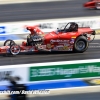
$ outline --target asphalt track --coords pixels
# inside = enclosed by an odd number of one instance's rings
[[[100,100],[100,93],[98,92],[96,93],[86,93],[78,94],[64,95],[55,96],[45,97],[38,97],[27,99],[30,100]]]
[[[86,9],[82,7],[82,4],[88,0],[69,0],[71,1],[67,1],[44,3],[37,3],[19,4],[1,5],[0,6],[0,22],[5,22],[10,21],[8,22],[14,21],[31,20],[45,19],[60,18],[74,17],[87,16],[95,16],[100,15],[100,10],[94,10]],[[20,64],[37,63],[41,62],[64,61],[75,60],[92,59],[96,59],[100,58],[100,47],[99,45],[100,41],[93,41],[97,43],[95,44],[91,44],[89,49],[86,52],[82,53],[73,53],[67,52],[60,53],[62,52],[52,53],[47,53],[29,54],[25,54],[19,55],[15,57],[6,57],[0,56],[0,65],[5,65]]]
[[[0,22],[6,22],[17,21],[34,20],[44,19],[61,18],[75,17],[92,16],[98,16],[100,15],[100,11],[98,10],[94,10],[86,9],[82,7],[82,4],[88,0],[72,0],[70,1],[45,3],[38,3],[24,4],[6,5],[0,5]],[[100,58],[100,40],[98,41],[94,41],[94,44],[91,44],[89,48],[86,52],[82,53],[65,53],[67,52],[61,53],[62,52],[56,53],[44,53],[34,54],[30,54],[24,55],[26,54],[15,56],[17,57],[6,57],[0,56],[0,65],[6,65],[31,63],[47,62],[58,61],[78,60],[87,59],[91,59]],[[100,100],[100,93],[86,93],[82,94],[64,95],[45,97],[38,97],[27,99],[30,100]]]
[[[18,4],[2,5],[0,5],[0,22],[5,22],[18,21],[35,20],[44,19],[61,18],[75,17],[92,16],[99,16],[100,14],[100,10],[87,9],[83,8],[83,3],[87,2],[89,0],[65,0],[67,1],[52,2],[38,3]]]
[[[40,97],[29,98],[26,100],[100,100],[100,92],[95,92],[93,93],[86,93],[78,94],[74,94],[60,95],[54,96]],[[0,100],[1,100],[1,99],[0,98]],[[8,100],[8,99],[7,98],[7,100]]]

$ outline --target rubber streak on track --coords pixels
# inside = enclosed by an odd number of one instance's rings
[[[83,3],[87,2],[87,0],[67,0],[65,1],[53,2],[37,3],[20,4],[16,4],[4,5],[0,5],[0,22],[5,22],[18,21],[35,20],[45,19],[60,18],[76,17],[93,16],[99,16],[100,14],[100,10],[90,10],[83,8]]]
[[[35,63],[46,62],[61,61],[77,60],[90,59],[100,58],[100,41],[96,40],[94,42],[90,44],[90,46],[87,51],[83,53],[79,53],[65,52],[57,52],[49,53],[45,52],[32,54],[33,53],[27,54],[22,54],[12,57],[6,57],[0,56],[0,65],[6,65],[21,64]]]

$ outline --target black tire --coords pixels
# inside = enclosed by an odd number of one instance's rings
[[[73,51],[77,53],[81,53],[85,52],[88,48],[89,44],[88,39],[87,41],[86,37],[82,36],[79,36],[76,40],[74,44],[74,47]],[[81,47],[78,46],[80,45]],[[81,43],[81,45],[79,44]]]
[[[4,46],[10,46],[16,43],[13,40],[9,39],[4,42]],[[9,45],[6,44],[9,43]],[[10,42],[10,43],[9,42]]]
[[[20,52],[20,46],[16,44],[14,44],[10,46],[10,54],[13,55],[18,55]],[[15,48],[17,49],[16,52],[14,52]]]

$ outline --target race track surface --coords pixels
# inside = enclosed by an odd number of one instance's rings
[[[79,94],[75,94],[71,95],[73,94],[69,95],[63,95],[55,96],[45,97],[41,97],[31,98],[27,100],[100,100],[100,93],[98,92],[96,93],[87,93]]]
[[[95,40],[94,42],[90,43],[90,46],[87,51],[83,53],[79,53],[65,52],[56,52],[50,53],[46,52],[42,53],[44,52],[40,53],[37,53],[33,54],[35,53],[26,54],[22,54],[15,56],[5,57],[1,55],[0,58],[0,65],[8,65],[23,64],[36,63],[45,62],[49,62],[62,61],[77,60],[93,59],[97,59],[100,58],[100,40]]]
[[[24,4],[6,5],[0,5],[0,22],[6,22],[17,21],[34,20],[45,19],[62,18],[75,17],[92,16],[99,16],[100,14],[100,10],[94,10],[86,9],[82,7],[82,4],[88,0],[71,0],[71,1],[47,3],[38,3]],[[0,56],[0,65],[8,65],[17,64],[34,63],[44,62],[61,61],[78,60],[87,59],[91,59],[100,58],[100,40],[98,41],[94,41],[94,43],[90,44],[90,46],[88,50],[86,52],[82,53],[71,53],[67,52],[61,53],[62,52],[56,53],[44,53],[34,54],[30,54],[24,55],[26,54],[20,55],[18,55],[14,57],[6,57]],[[45,97],[38,97],[27,99],[30,100],[100,100],[100,93],[86,93],[82,94],[64,95]]]
[[[88,0],[71,0],[67,1],[58,2],[42,3],[38,3],[20,4],[4,5],[0,5],[0,22],[4,22],[19,21],[31,20],[46,19],[59,18],[76,17],[91,16],[95,16],[100,15],[100,10],[96,10],[86,9],[82,7],[83,3],[87,1]],[[0,65],[4,65],[21,64],[35,63],[46,62],[63,61],[76,60],[91,59],[95,59],[100,58],[100,40],[98,41],[94,41],[95,43],[90,45],[89,49],[86,52],[82,53],[74,53],[66,52],[60,53],[62,52],[52,53],[47,53],[29,54],[22,54],[15,57],[6,57],[0,56]]]
[[[94,93],[89,93],[75,94],[64,95],[60,95],[58,96],[59,95],[55,96],[41,97],[30,98],[26,100],[100,100],[100,92],[96,92]],[[1,100],[1,99],[0,98],[0,100]]]
[[[83,8],[83,3],[87,2],[89,0],[65,0],[67,1],[55,2],[40,3],[36,3],[22,4],[16,4],[4,5],[0,5],[0,22],[5,22],[18,21],[35,20],[44,19],[61,18],[75,17],[92,16],[99,16],[100,14],[100,10],[87,9]]]

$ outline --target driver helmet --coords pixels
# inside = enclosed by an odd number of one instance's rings
[[[77,31],[78,29],[78,24],[74,22],[71,22],[70,25],[69,29],[72,31]]]

